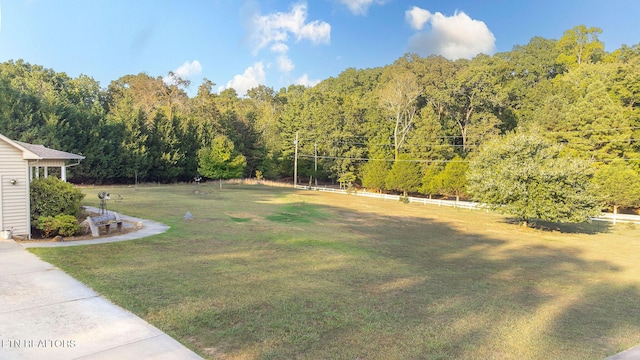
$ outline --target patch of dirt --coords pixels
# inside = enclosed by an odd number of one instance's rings
[[[245,219],[249,221],[261,220],[262,219],[258,216],[254,214],[247,212],[225,212],[224,214],[234,219]]]

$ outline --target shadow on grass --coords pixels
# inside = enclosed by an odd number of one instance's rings
[[[377,225],[351,227],[353,231],[364,232],[374,248],[379,249],[384,260],[396,260],[406,265],[404,278],[412,276],[425,281],[407,282],[407,288],[389,286],[403,277],[396,274],[369,278],[361,284],[361,291],[375,297],[395,310],[399,322],[407,324],[402,332],[419,333],[424,330],[424,324],[409,326],[417,319],[424,321],[435,321],[439,325],[426,332],[431,333],[440,329],[458,329],[449,339],[440,337],[432,356],[447,358],[489,358],[510,353],[507,357],[536,358],[600,358],[618,352],[640,341],[640,304],[636,300],[640,294],[636,285],[601,284],[601,280],[622,271],[620,267],[605,260],[588,260],[580,248],[548,246],[542,241],[515,248],[509,241],[456,230],[443,223],[428,220],[373,216],[364,223]],[[635,341],[619,334],[627,330]],[[534,347],[524,346],[532,340],[536,343]],[[420,347],[419,341],[408,348]],[[372,287],[389,291],[371,291]]]
[[[545,221],[537,219],[531,221],[529,225],[530,228],[542,231],[572,234],[593,234],[606,233],[610,231],[612,225],[608,222],[598,221],[575,223],[558,223]],[[517,226],[522,224],[521,220],[511,217],[504,218],[504,223],[505,223]]]
[[[289,241],[280,239],[269,246],[277,254],[267,260],[245,262],[246,269],[227,281],[224,292],[249,301],[237,306],[214,310],[217,335],[202,342],[222,345],[223,352],[251,354],[265,358],[443,358],[558,358],[569,359],[602,358],[624,349],[625,345],[618,336],[623,332],[638,337],[640,333],[640,304],[633,301],[611,301],[616,298],[637,299],[640,294],[635,286],[596,285],[593,280],[622,270],[608,261],[586,260],[579,248],[557,248],[540,243],[516,248],[507,240],[456,230],[445,224],[426,219],[359,214],[355,225],[348,217],[340,216],[337,225],[357,237],[347,240],[326,238],[317,230],[313,236],[294,236]],[[322,212],[343,214],[345,210],[322,206]],[[254,296],[257,289],[270,294],[263,298]]]

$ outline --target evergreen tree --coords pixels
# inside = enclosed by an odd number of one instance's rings
[[[400,191],[404,193],[415,192],[420,188],[421,182],[420,168],[418,164],[410,159],[405,154],[401,154],[399,159],[395,161],[385,180],[386,189]]]
[[[426,169],[422,178],[422,184],[419,191],[423,194],[429,195],[429,199],[434,195],[441,194],[441,189],[444,187],[442,183],[442,177],[439,175],[442,170],[442,166],[436,163],[431,163]]]
[[[468,170],[468,166],[467,162],[457,155],[452,160],[448,162],[444,169],[436,177],[435,183],[439,186],[438,192],[442,194],[455,196],[457,201],[458,199],[466,194],[466,187],[467,183],[466,178],[466,174]]]
[[[362,168],[361,173],[362,185],[366,188],[374,191],[378,191],[382,190],[386,188],[386,179],[389,173],[390,169],[389,163],[387,161],[375,159],[370,159]]]

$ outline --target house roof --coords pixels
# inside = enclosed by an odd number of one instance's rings
[[[28,160],[81,160],[86,158],[84,156],[48,148],[42,145],[35,145],[17,141],[8,138],[1,134],[0,135],[0,140],[20,150],[23,154],[23,159]]]
[[[86,158],[84,156],[75,154],[52,149],[48,148],[43,145],[37,145],[14,141],[16,143],[25,149],[34,154],[38,156],[42,160],[46,159],[65,160],[81,160]]]

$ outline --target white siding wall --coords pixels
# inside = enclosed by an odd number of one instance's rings
[[[0,139],[0,227],[4,230],[13,229],[13,233],[19,235],[30,235],[29,197],[29,193],[28,170],[27,163],[22,157],[22,151],[19,150]],[[17,180],[16,186],[10,183],[13,179]]]

